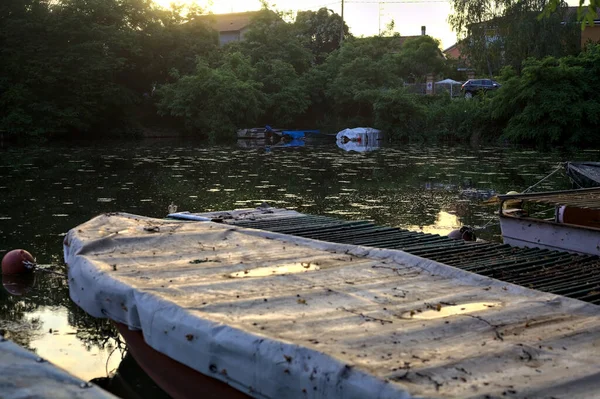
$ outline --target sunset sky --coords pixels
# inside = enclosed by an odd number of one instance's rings
[[[400,0],[390,0],[381,4],[373,0],[345,0],[345,20],[354,36],[369,36],[378,34],[380,27],[382,31],[393,18],[395,23],[395,31],[403,35],[419,35],[421,31],[421,26],[425,25],[428,34],[442,41],[441,47],[445,48],[455,43],[456,37],[448,25],[447,20],[451,7],[449,2],[441,0]],[[268,2],[277,9],[282,11],[315,10],[325,6],[338,14],[341,10],[341,1],[321,0],[277,0]],[[257,0],[214,0],[211,5],[206,0],[197,0],[196,3],[215,13],[224,13],[257,10],[261,8],[261,3]],[[172,0],[155,0],[155,2],[163,6],[168,6]],[[190,3],[195,0],[185,0]]]

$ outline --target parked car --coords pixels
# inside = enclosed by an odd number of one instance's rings
[[[498,89],[501,85],[495,81],[488,79],[468,79],[461,87],[461,92],[463,93],[465,98],[470,98],[479,93],[484,93],[490,90],[494,90]]]

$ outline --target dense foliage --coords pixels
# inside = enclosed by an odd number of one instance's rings
[[[600,46],[593,46],[577,57],[568,57],[557,59],[553,57],[547,57],[542,60],[530,59],[525,62],[522,74],[517,76],[512,69],[504,70],[503,78],[505,85],[492,102],[492,114],[495,119],[506,122],[504,138],[517,142],[542,143],[552,145],[572,144],[587,145],[597,145],[600,138],[600,95]]]
[[[267,124],[282,127],[317,127],[332,130],[361,125],[383,128],[397,138],[416,140],[449,139],[454,140],[499,139],[514,141],[585,144],[592,141],[594,124],[598,124],[598,46],[578,56],[576,24],[564,24],[566,7],[561,3],[545,20],[537,17],[547,2],[503,0],[457,0],[452,22],[458,31],[469,33],[469,46],[463,48],[479,74],[495,74],[508,65],[497,78],[505,85],[494,95],[477,96],[476,100],[451,99],[447,92],[430,97],[415,93],[428,78],[465,80],[452,61],[445,60],[438,41],[428,36],[402,37],[397,34],[362,38],[352,37],[340,16],[326,9],[298,13],[295,22],[287,22],[283,15],[266,8],[256,14],[242,40],[219,47],[219,35],[201,9],[175,6],[170,9],[157,8],[151,0],[8,0],[0,3],[0,130],[19,137],[63,135],[86,137],[143,133],[145,129],[166,128],[217,139],[234,137],[235,129]],[[495,40],[489,40],[491,22]]]

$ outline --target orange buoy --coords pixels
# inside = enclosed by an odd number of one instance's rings
[[[10,251],[3,257],[1,265],[2,274],[18,274],[29,273],[33,271],[33,268],[27,266],[27,262],[34,264],[35,260],[33,256],[27,251],[22,249],[17,249]]]

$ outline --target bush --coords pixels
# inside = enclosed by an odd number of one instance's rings
[[[506,121],[507,125],[502,135],[504,139],[514,142],[541,145],[578,145],[597,144],[600,134],[597,128],[600,118],[600,45],[591,46],[577,57],[566,57],[558,59],[551,57],[540,60],[529,59],[524,64],[523,72],[519,77],[509,70],[505,71],[508,78],[502,88],[492,100],[493,118],[498,121]]]

